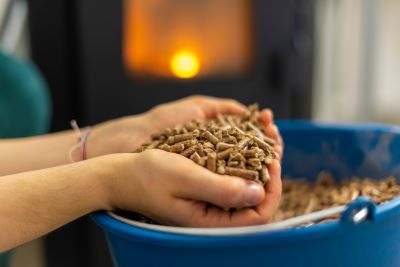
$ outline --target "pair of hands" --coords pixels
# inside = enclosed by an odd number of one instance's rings
[[[268,222],[278,207],[281,193],[281,181],[280,177],[281,169],[279,160],[274,160],[268,169],[272,180],[263,188],[256,183],[236,177],[229,177],[213,173],[189,160],[179,155],[158,150],[151,150],[136,154],[124,154],[124,152],[132,152],[144,142],[149,140],[151,134],[193,119],[208,119],[214,117],[218,114],[235,114],[240,115],[245,112],[245,107],[234,100],[198,96],[194,96],[177,101],[160,105],[141,115],[127,117],[97,125],[91,135],[87,144],[87,152],[88,158],[109,154],[118,153],[108,157],[114,163],[115,167],[105,183],[107,190],[107,199],[106,208],[132,210],[140,213],[154,220],[167,225],[172,225],[198,227],[215,227],[259,224]],[[281,159],[283,148],[282,139],[274,122],[272,113],[268,108],[261,111],[261,121],[264,127],[266,135],[276,140],[277,144],[274,149]],[[234,212],[229,212],[221,208],[239,208]]]

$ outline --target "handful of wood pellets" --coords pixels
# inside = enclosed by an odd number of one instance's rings
[[[258,104],[252,104],[248,109],[244,116],[224,115],[219,115],[214,119],[206,121],[198,120],[194,120],[184,124],[172,128],[168,128],[161,132],[153,134],[150,142],[143,144],[138,150],[138,152],[144,151],[148,149],[161,149],[170,152],[179,154],[190,159],[199,165],[207,168],[213,172],[230,175],[252,180],[262,185],[268,182],[270,178],[267,167],[276,156],[272,146],[276,145],[274,140],[264,135],[262,126],[259,120],[260,114]]]

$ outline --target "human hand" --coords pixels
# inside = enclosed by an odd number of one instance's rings
[[[159,105],[144,113],[136,116],[130,116],[96,125],[89,138],[88,145],[88,158],[113,153],[133,152],[143,143],[149,140],[152,133],[158,132],[170,127],[174,127],[179,124],[195,119],[208,119],[214,117],[218,114],[232,114],[239,115],[243,114],[246,110],[245,106],[233,100],[199,96],[193,96],[172,102]]]
[[[179,226],[200,227],[216,227],[250,225],[266,223],[270,220],[278,207],[281,193],[280,164],[278,160],[274,160],[269,169],[271,179],[265,188],[251,181],[240,178],[216,174],[194,163],[190,160],[179,155],[158,150],[149,150],[138,154],[118,154],[121,159],[115,169],[117,174],[108,178],[106,187],[109,192],[109,209],[121,209],[135,211],[162,224]],[[237,208],[233,213],[224,209]]]
[[[226,114],[241,115],[245,113],[246,107],[234,100],[200,96],[192,96],[176,101],[159,105],[144,113],[136,116],[130,116],[100,124],[95,127],[89,138],[87,146],[87,157],[89,158],[112,153],[132,152],[143,143],[149,140],[152,133],[158,132],[170,127],[195,119],[199,119],[206,120],[214,117],[218,114]],[[282,141],[278,129],[273,122],[273,116],[272,111],[268,109],[264,109],[261,113],[261,121],[264,126],[265,134],[277,141],[276,152],[282,157]]]
[[[264,134],[269,137],[275,140],[277,142],[276,143],[273,148],[274,150],[278,155],[278,159],[281,160],[283,155],[284,147],[284,143],[282,137],[278,128],[274,121],[273,114],[272,110],[266,108],[260,111],[260,121],[264,128]]]
[[[246,107],[235,100],[202,96],[191,96],[172,102],[163,104],[156,106],[147,112],[143,114],[145,118],[143,119],[147,122],[146,129],[148,138],[153,133],[161,131],[168,127],[172,128],[179,124],[195,119],[203,120],[207,120],[215,117],[219,114],[243,115],[246,111]]]
[[[157,132],[161,131],[169,127],[173,127],[179,124],[195,119],[207,120],[213,118],[219,114],[243,115],[246,111],[246,107],[240,103],[232,99],[226,99],[202,96],[192,96],[173,102],[164,104],[157,106],[145,113],[147,125],[147,130],[146,135],[148,140],[151,134]],[[283,141],[278,128],[274,122],[272,110],[266,108],[260,111],[260,120],[264,128],[264,132],[268,137],[273,138],[276,142],[274,149],[278,154],[280,159],[282,158],[283,150]]]

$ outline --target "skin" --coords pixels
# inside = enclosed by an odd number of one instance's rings
[[[69,163],[68,152],[77,141],[74,133],[70,131],[38,137],[0,141],[0,237],[0,253],[39,237],[65,224],[93,211],[122,209],[136,211],[163,224],[169,225],[199,227],[214,227],[249,225],[267,223],[278,207],[281,193],[280,161],[275,159],[268,169],[272,180],[263,188],[258,184],[236,177],[227,177],[213,173],[182,156],[158,150],[151,150],[140,153],[127,153],[135,150],[140,144],[149,139],[150,134],[192,119],[209,119],[219,113],[226,114],[241,114],[245,111],[242,105],[232,100],[195,96],[158,106],[143,114],[123,118],[96,125],[90,134],[87,144],[87,152],[88,160],[81,161],[79,153],[73,155],[75,163]],[[276,152],[281,156],[283,148],[279,132],[273,122],[272,112],[267,109],[262,111],[261,118],[267,135],[277,140]],[[226,212],[225,208],[238,208],[236,212]]]

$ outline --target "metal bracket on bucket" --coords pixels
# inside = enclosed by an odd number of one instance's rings
[[[359,197],[348,205],[346,209],[342,214],[341,218],[341,222],[344,223],[357,224],[361,223],[367,219],[367,218],[372,219],[374,218],[376,206],[375,204],[370,198],[366,197]]]
[[[279,229],[294,227],[304,225],[311,225],[317,222],[322,221],[340,213],[342,213],[340,221],[344,223],[348,223],[357,224],[361,223],[368,218],[373,219],[375,212],[376,206],[370,198],[366,197],[359,197],[353,201],[348,205],[344,205],[311,213],[303,215],[288,219],[283,221],[265,225],[273,226],[274,230]]]

